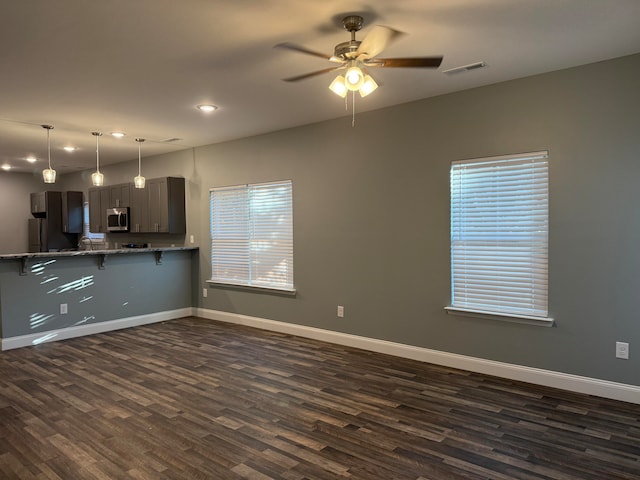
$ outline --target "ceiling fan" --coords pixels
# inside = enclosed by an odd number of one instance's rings
[[[351,33],[351,40],[337,44],[334,49],[334,55],[327,55],[290,42],[281,43],[275,46],[326,59],[339,65],[320,70],[283,79],[284,81],[295,82],[333,71],[345,70],[345,75],[338,75],[329,88],[341,97],[345,97],[349,91],[358,91],[363,97],[371,93],[377,88],[377,84],[367,72],[367,68],[395,68],[402,67],[425,68],[438,68],[443,60],[443,56],[399,58],[380,58],[376,57],[390,44],[403,33],[389,27],[377,25],[372,28],[362,41],[356,40],[356,32],[363,28],[364,18],[358,15],[350,15],[343,18],[342,22],[345,29]]]

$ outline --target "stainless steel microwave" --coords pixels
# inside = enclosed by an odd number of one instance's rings
[[[120,207],[118,208],[113,208],[107,209],[107,232],[124,232],[129,231],[129,208],[125,207]]]

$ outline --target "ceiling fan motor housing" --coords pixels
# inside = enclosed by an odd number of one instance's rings
[[[354,15],[350,15],[343,18],[343,25],[346,30],[350,32],[355,32],[360,30],[363,26],[364,20],[362,16]]]
[[[350,15],[343,18],[343,25],[345,29],[351,33],[351,41],[341,43],[335,46],[334,52],[334,56],[343,60],[348,60],[357,57],[357,51],[361,43],[355,39],[355,33],[363,27],[364,21],[363,16],[354,15]]]
[[[350,41],[341,43],[336,45],[334,51],[334,56],[345,60],[357,57],[357,51],[362,41],[352,40]]]

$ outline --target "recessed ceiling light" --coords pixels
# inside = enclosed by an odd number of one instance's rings
[[[11,165],[7,164],[3,164],[0,168],[3,168],[1,169],[7,171],[11,170]]]
[[[200,104],[202,105],[197,105],[196,108],[202,111],[207,113],[212,112],[218,109],[218,107],[214,105],[208,104]]]
[[[123,132],[119,132],[115,131],[117,132],[111,132],[112,137],[121,138],[125,136],[125,133]]]
[[[30,163],[34,163],[38,160],[35,158],[36,157],[30,156],[26,158],[26,161]]]
[[[72,146],[67,146],[63,147],[64,150],[68,152],[72,152],[76,150],[76,147]]]

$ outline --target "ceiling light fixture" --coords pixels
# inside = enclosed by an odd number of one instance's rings
[[[338,75],[332,82],[329,87],[333,92],[343,98],[347,95],[348,91],[358,91],[363,98],[379,88],[374,79],[360,68],[354,60],[349,66],[344,76]]]
[[[70,146],[67,146],[63,147],[64,150],[68,152],[74,152],[76,149],[76,147]]]
[[[0,168],[3,168],[1,169],[7,171],[11,170],[11,165],[7,164],[3,164]]]
[[[91,176],[93,186],[102,186],[104,182],[104,176],[99,170],[99,138],[103,134],[100,132],[91,132],[96,138],[96,171]]]
[[[136,142],[138,142],[138,163],[139,169],[138,176],[134,177],[134,184],[135,188],[140,189],[145,188],[145,178],[141,174],[141,143],[146,140],[143,138],[135,138]]]
[[[33,156],[30,156],[26,158],[26,161],[30,163],[34,163],[38,160]]]
[[[203,112],[208,113],[212,112],[218,109],[218,107],[214,105],[208,104],[200,104],[202,105],[197,105],[196,108]]]
[[[352,92],[352,126],[355,126],[355,92],[358,91],[361,97],[366,97],[379,87],[373,78],[361,68],[356,60],[349,62],[347,69],[344,75],[338,75],[329,86],[329,89],[337,95],[345,99],[345,108],[349,109],[346,97],[349,92]]]
[[[51,184],[55,183],[56,175],[56,171],[51,168],[51,157],[50,136],[50,132],[54,127],[50,125],[40,125],[47,130],[47,141],[48,163],[48,168],[42,171],[43,179],[44,183]]]
[[[116,132],[111,132],[111,135],[116,138],[123,138],[126,134],[124,132],[114,131]]]

